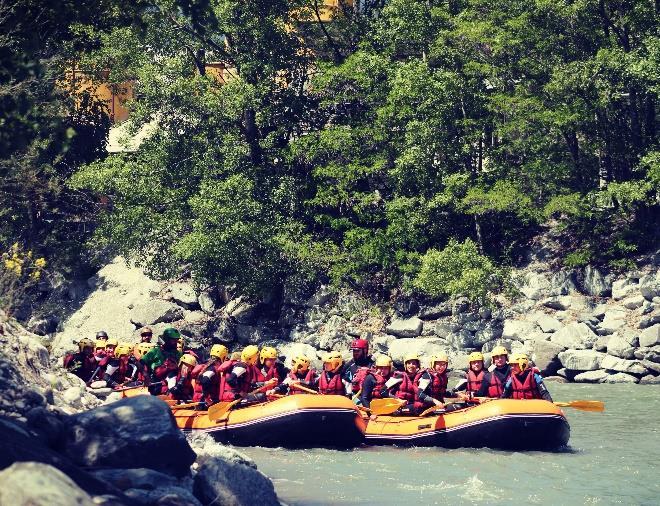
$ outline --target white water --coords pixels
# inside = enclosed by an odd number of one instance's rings
[[[594,399],[606,401],[606,413],[584,412],[568,408],[564,410],[571,426],[569,449],[559,453],[531,452],[506,452],[483,449],[465,449],[368,447],[347,451],[325,450],[292,450],[257,448],[239,449],[255,460],[260,470],[273,479],[280,500],[290,505],[351,504],[507,504],[511,503],[585,505],[595,504],[660,505],[660,472],[657,464],[660,456],[660,387],[628,385],[564,385],[550,384],[554,400]]]

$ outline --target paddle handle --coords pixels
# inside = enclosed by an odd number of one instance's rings
[[[320,393],[314,390],[303,386],[298,383],[292,383],[288,385],[291,388],[297,389],[308,393],[317,395]]]

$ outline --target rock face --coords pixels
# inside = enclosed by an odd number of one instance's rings
[[[604,369],[620,372],[638,375],[643,375],[648,373],[647,369],[638,361],[628,360],[623,359],[608,355],[602,360],[600,365]]]
[[[612,289],[611,283],[606,278],[598,269],[589,265],[585,267],[582,283],[582,289],[587,294],[596,297],[603,297],[609,295]]]
[[[90,496],[76,485],[67,475],[50,465],[34,462],[21,462],[14,464],[0,472],[0,504],[15,506],[94,506],[94,502]]]
[[[66,428],[65,437],[65,453],[77,464],[88,467],[121,467],[130,461],[132,467],[141,467],[158,470],[179,476],[189,473],[190,465],[195,461],[195,455],[181,432],[176,426],[168,405],[155,397],[147,396],[140,396],[126,399],[89,411],[72,416]]]
[[[554,343],[558,344],[567,348],[580,349],[584,349],[592,347],[598,337],[585,323],[578,322],[574,322],[554,333],[550,339]]]
[[[659,323],[645,329],[640,333],[639,338],[639,345],[643,347],[651,347],[660,344],[660,323]]]
[[[386,327],[386,331],[390,334],[398,337],[407,338],[416,337],[420,335],[422,331],[423,323],[421,319],[416,317],[405,319],[395,319]]]
[[[152,325],[159,323],[168,323],[183,318],[183,311],[181,307],[173,303],[158,299],[154,299],[142,303],[135,306],[131,312],[130,319],[133,324],[137,327]]]
[[[199,306],[198,301],[198,297],[192,286],[188,283],[177,282],[172,284],[168,288],[169,297],[179,305],[187,309],[195,309]]]
[[[196,497],[206,506],[248,506],[257,504],[261,506],[278,506],[279,504],[272,482],[256,469],[242,463],[229,461],[215,457],[207,459],[199,469],[194,479],[193,491]]]
[[[536,323],[522,320],[505,320],[502,335],[502,339],[523,340],[536,329],[537,325]]]
[[[437,338],[403,338],[399,339],[394,339],[389,345],[389,353],[391,358],[395,361],[402,362],[406,353],[416,353],[421,356],[428,357],[436,353],[448,351],[446,343],[444,340]]]
[[[534,362],[537,368],[545,375],[553,375],[559,368],[558,355],[563,351],[563,347],[554,343],[546,341],[533,341],[532,348],[531,358]]]
[[[603,353],[590,350],[569,350],[557,354],[561,363],[566,369],[574,371],[593,371],[601,368],[601,364],[607,355]]]

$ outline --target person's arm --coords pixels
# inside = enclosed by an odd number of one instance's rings
[[[512,394],[512,380],[508,379],[504,387],[503,394],[502,392],[501,398],[511,398]]]
[[[376,382],[375,378],[371,375],[367,375],[362,384],[360,399],[362,406],[369,408],[370,406],[370,401],[372,397],[373,390],[375,386]]]
[[[554,402],[548,390],[543,381],[543,379],[539,373],[533,373],[535,374],[534,378],[536,382],[539,393],[542,399],[547,400],[545,401]]]
[[[418,400],[424,403],[432,405],[435,404],[437,405],[439,401],[434,398],[428,394],[428,391],[431,386],[431,382],[432,380],[428,374],[429,373],[424,373],[420,378],[418,382]]]

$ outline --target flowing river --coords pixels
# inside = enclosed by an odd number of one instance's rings
[[[320,449],[288,450],[253,447],[239,449],[254,459],[260,470],[273,479],[280,500],[289,505],[356,504],[514,504],[518,503],[571,505],[592,504],[660,505],[660,472],[657,464],[660,453],[660,390],[657,386],[552,384],[548,385],[555,400],[593,399],[605,401],[606,413],[586,412],[564,408],[572,430],[568,449],[557,453],[535,452],[508,452],[483,449],[467,449],[367,447],[346,451]]]

